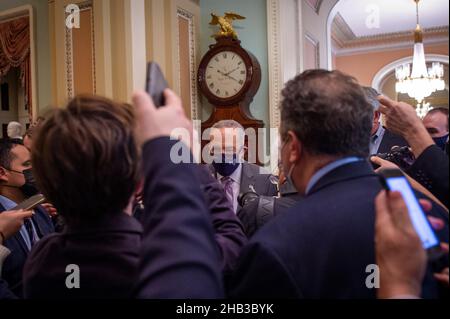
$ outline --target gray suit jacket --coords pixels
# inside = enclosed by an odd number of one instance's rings
[[[272,176],[268,171],[261,167],[255,164],[244,162],[242,167],[242,171],[240,187],[240,194],[252,191],[252,185],[257,194],[267,196],[277,196],[277,191],[276,186],[270,182],[270,177]],[[211,165],[207,165],[209,169],[215,178],[217,178],[217,175],[213,166]]]

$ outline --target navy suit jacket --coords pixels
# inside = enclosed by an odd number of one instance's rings
[[[53,299],[86,298],[93,299],[116,298],[131,298],[134,285],[138,277],[138,268],[140,257],[140,246],[142,234],[142,227],[135,219],[123,213],[109,215],[98,221],[92,221],[76,228],[68,227],[60,234],[53,234],[40,241],[34,246],[25,266],[24,273],[24,293],[26,298]],[[79,266],[80,284],[80,289],[68,289],[66,285],[66,278],[71,274],[66,272],[67,265],[75,265]]]
[[[230,203],[226,196],[222,185],[212,176],[207,168],[201,165],[196,165],[198,169],[198,174],[199,180],[202,186],[208,210],[211,214],[213,226],[215,231],[215,238],[221,253],[221,268],[226,273],[231,272],[234,268],[241,251],[241,250],[247,242],[247,236],[245,235],[243,227],[238,217],[236,216]]]
[[[2,277],[8,284],[10,289],[17,297],[22,298],[23,296],[23,290],[22,277],[24,265],[29,254],[27,246],[20,233],[18,233],[5,241],[3,245],[9,249],[11,253],[6,259],[3,265]],[[48,214],[43,207],[38,206],[34,209],[36,214],[31,218],[36,229],[38,235],[41,239],[47,235],[54,232],[54,226]],[[6,210],[0,203],[0,213]]]
[[[235,214],[231,205],[225,194],[223,187],[210,173],[208,169],[203,165],[197,165],[198,176],[205,199],[206,204],[209,211],[214,229],[216,242],[221,254],[221,267],[223,272],[227,274],[233,270],[242,249],[247,242],[247,237],[244,232],[243,227],[239,219]],[[136,207],[134,216],[141,222],[144,215],[144,210]]]
[[[406,146],[408,146],[408,143],[401,136],[397,135],[386,129],[382,140],[377,153],[379,154],[388,153],[391,151],[392,147],[397,146],[401,147]]]
[[[417,159],[407,172],[411,177],[415,179],[426,188],[435,196],[448,208],[449,206],[449,156],[436,145],[432,145],[425,150]]]
[[[366,269],[368,265],[375,264],[374,229],[375,214],[373,201],[382,188],[377,175],[373,171],[370,164],[364,161],[341,166],[320,179],[308,195],[286,213],[278,215],[255,235],[243,252],[231,284],[231,296],[250,298],[303,298],[314,299],[325,298],[336,299],[359,298],[375,298],[376,294],[375,289],[368,289],[365,284],[367,276]],[[425,297],[437,297],[437,284],[428,271],[423,292]],[[447,227],[437,235],[444,241],[448,241],[448,214],[438,207],[434,207],[432,214],[445,220]]]
[[[6,282],[2,279],[0,277],[0,300],[13,299],[17,299],[17,296],[16,296],[10,291],[8,286]]]
[[[198,176],[197,165],[187,164],[174,164],[170,157],[171,148],[178,142],[172,141],[167,137],[161,137],[148,142],[143,146],[142,160],[145,177],[144,192],[144,203],[145,211],[143,215],[144,234],[141,252],[140,275],[135,291],[138,298],[153,299],[169,298],[173,299],[220,298],[224,296],[220,265],[220,252],[215,240],[211,217],[205,202],[204,195]]]
[[[144,212],[141,217],[142,227],[134,218],[121,214],[107,218],[96,224],[70,230],[63,234],[52,236],[38,243],[26,265],[25,282],[26,297],[45,298],[130,298],[134,297],[150,299],[171,298],[179,299],[190,298],[219,298],[223,296],[223,289],[219,263],[219,250],[215,242],[210,216],[207,210],[195,166],[190,164],[174,164],[170,157],[170,149],[176,142],[164,137],[148,141],[143,147],[142,160],[145,179],[144,190]],[[65,267],[69,264],[78,264],[80,271],[80,289],[69,290],[65,286]]]

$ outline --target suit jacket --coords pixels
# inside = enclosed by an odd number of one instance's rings
[[[240,187],[240,194],[252,191],[251,187],[252,185],[257,194],[267,196],[277,196],[277,191],[276,186],[270,182],[270,177],[273,176],[263,168],[255,164],[244,162],[242,165],[242,169]],[[217,178],[217,173],[212,165],[207,165],[212,174]],[[237,212],[241,208],[238,204]],[[263,173],[260,172],[261,169]]]
[[[203,196],[194,165],[173,163],[170,158],[170,150],[177,143],[164,136],[150,141],[144,145],[142,154],[143,172],[145,177],[144,194],[145,211],[142,217],[142,227],[135,219],[124,214],[110,215],[93,225],[86,225],[82,228],[73,229],[62,235],[54,235],[41,242],[33,250],[25,270],[25,293],[27,297],[52,298],[128,298],[132,297],[147,298],[219,298],[223,296],[223,290],[220,273],[218,248],[215,242],[210,218],[205,205]],[[66,289],[65,280],[69,274],[65,273],[65,267],[69,264],[78,264],[80,272],[80,289]],[[144,231],[141,239],[141,226]]]
[[[20,233],[19,232],[5,241],[3,245],[9,249],[11,253],[6,259],[3,265],[2,277],[8,284],[10,289],[17,297],[22,298],[23,296],[23,288],[22,277],[25,263],[29,254],[27,246]],[[54,232],[54,226],[48,214],[42,206],[38,206],[34,209],[35,215],[31,218],[36,229],[36,231],[41,241],[48,235]],[[0,203],[0,213],[6,210]]]
[[[75,228],[65,229],[63,233],[51,235],[38,242],[32,250],[24,270],[24,292],[26,298],[54,299],[83,298],[131,298],[134,284],[138,277],[138,270],[140,254],[140,246],[142,231],[140,224],[133,218],[122,213],[114,215],[109,215],[101,220]],[[78,265],[80,273],[80,289],[68,289],[65,284],[70,272],[66,272],[67,265]]]
[[[143,147],[143,169],[145,177],[144,192],[144,202],[145,212],[143,217],[144,233],[141,252],[140,275],[136,288],[136,297],[141,298],[171,298],[175,299],[220,298],[224,296],[220,265],[220,251],[215,241],[213,228],[210,214],[205,203],[204,194],[198,176],[197,165],[189,164],[174,164],[170,157],[171,149],[178,141],[172,141],[167,136],[148,141]]]
[[[392,147],[397,146],[401,147],[406,146],[408,146],[408,143],[401,136],[397,135],[386,129],[382,140],[377,153],[379,154],[388,153],[391,151]]]
[[[0,277],[0,300],[15,299],[17,299],[17,297],[10,291],[8,286],[6,282],[2,279]]]
[[[228,273],[233,270],[241,250],[247,242],[247,238],[244,232],[242,224],[235,214],[231,205],[224,192],[223,186],[213,177],[205,166],[197,165],[198,169],[198,176],[214,229],[215,235],[215,239],[221,254],[221,268],[224,273]],[[134,215],[137,220],[141,221],[146,214],[142,208],[136,207]]]
[[[211,215],[213,225],[215,232],[215,238],[221,253],[221,262],[222,270],[226,273],[231,272],[234,268],[241,250],[247,242],[247,237],[244,232],[243,227],[239,219],[235,214],[231,205],[225,194],[223,187],[210,173],[204,166],[197,165],[199,180],[202,186],[203,192],[208,209]]]
[[[375,298],[375,290],[367,288],[365,284],[367,275],[366,270],[367,265],[375,264],[374,237],[374,201],[381,188],[378,178],[368,162],[357,162],[339,167],[322,177],[308,195],[287,212],[278,216],[261,229],[244,249],[238,267],[231,284],[231,297],[272,298],[306,298],[310,299],[327,298],[335,299],[352,298]],[[425,280],[424,297],[436,297],[437,285],[430,271]],[[448,214],[435,206],[433,213],[446,221],[447,228],[437,234],[448,241]]]
[[[449,205],[449,160],[448,155],[444,152],[436,145],[433,145],[428,148],[418,157],[413,165],[409,169],[407,173],[426,188],[444,204],[448,209]]]

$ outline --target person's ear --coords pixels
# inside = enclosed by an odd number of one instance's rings
[[[380,111],[375,111],[374,114],[374,122],[379,122],[380,118],[381,118],[381,114]]]
[[[8,182],[7,171],[6,169],[0,166],[0,182]]]
[[[288,136],[289,142],[287,146],[288,148],[288,157],[290,164],[294,164],[298,163],[302,155],[303,146],[301,141],[299,140],[297,136],[293,131],[288,131]]]

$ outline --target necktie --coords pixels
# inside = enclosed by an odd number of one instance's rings
[[[31,219],[25,219],[24,222],[25,228],[29,237],[31,245],[31,248],[34,245],[35,241],[33,229]]]
[[[233,189],[232,184],[233,186],[233,181],[231,177],[223,177],[222,180],[222,184],[223,184],[226,195],[229,201],[232,205],[234,208],[234,198]]]

